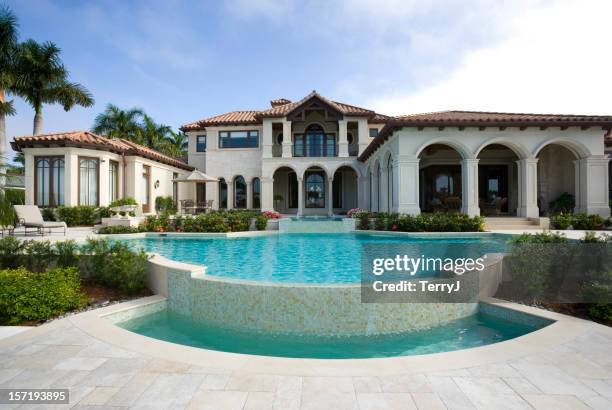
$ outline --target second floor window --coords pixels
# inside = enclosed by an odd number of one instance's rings
[[[206,135],[198,135],[196,138],[196,151],[199,152],[205,152],[206,150]]]
[[[369,130],[369,134],[370,138],[374,138],[378,136],[378,129],[376,128],[370,128]]]
[[[223,149],[224,148],[257,148],[259,145],[259,131],[220,131],[219,134],[219,147]]]
[[[336,148],[336,137],[334,133],[326,133],[321,126],[317,124],[314,124],[309,126],[304,134],[294,134],[294,157],[333,157],[337,155]]]

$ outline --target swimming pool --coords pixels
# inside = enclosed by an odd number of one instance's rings
[[[142,248],[147,252],[159,254],[172,260],[207,266],[207,275],[224,278],[268,282],[314,284],[348,284],[360,282],[362,273],[362,254],[368,246],[376,245],[375,251],[381,254],[399,252],[403,254],[452,257],[479,257],[487,253],[502,252],[506,250],[507,235],[488,234],[482,235],[469,234],[455,235],[394,235],[370,233],[288,233],[249,237],[199,237],[169,237],[157,236],[126,240],[134,248]]]
[[[194,321],[189,318],[165,309],[117,323],[120,327],[142,335],[179,344],[208,349],[230,352],[283,357],[328,359],[373,358],[415,355],[444,352],[477,347],[516,338],[546,326],[552,322],[548,320],[486,304],[481,304],[476,314],[450,322],[444,325],[418,331],[384,335],[359,335],[342,337],[319,335],[296,335],[266,332],[255,332],[245,329],[231,329]]]

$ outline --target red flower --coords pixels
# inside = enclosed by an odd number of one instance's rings
[[[392,231],[397,231],[397,225],[395,224],[393,224],[391,228]]]

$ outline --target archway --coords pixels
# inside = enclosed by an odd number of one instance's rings
[[[329,201],[330,201],[327,177],[327,173],[323,168],[316,166],[311,166],[304,173],[304,213],[306,214],[319,215],[328,213]]]
[[[234,178],[234,202],[233,207],[239,209],[245,209],[247,206],[247,188],[245,178],[239,175]]]
[[[488,216],[517,215],[519,189],[518,182],[518,167],[516,161],[520,159],[519,154],[509,147],[498,143],[492,143],[482,148],[478,154],[478,180],[479,205],[481,215]]]
[[[356,171],[350,166],[341,166],[334,172],[332,187],[333,214],[344,214],[349,210],[358,206],[358,176]]]
[[[579,156],[567,147],[557,143],[552,143],[543,147],[537,154],[538,162],[537,166],[538,172],[537,180],[538,190],[538,205],[541,214],[552,214],[562,212],[573,212],[578,203],[576,196],[577,192],[576,185],[576,174],[574,161],[578,160]]]
[[[461,165],[462,155],[454,148],[448,145],[436,143],[425,147],[419,153],[420,162],[419,189],[419,202],[421,210],[425,212],[449,212],[453,213],[461,211],[462,201],[462,172]]]
[[[298,210],[298,203],[299,197],[298,192],[298,180],[296,171],[294,169],[287,166],[281,166],[273,173],[273,205],[275,210],[280,213],[287,214],[297,214]]]

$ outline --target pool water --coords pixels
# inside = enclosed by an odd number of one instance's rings
[[[226,278],[287,283],[328,284],[356,283],[360,281],[362,268],[362,251],[370,245],[381,245],[375,249],[377,257],[399,252],[416,256],[425,255],[429,257],[480,257],[486,253],[506,251],[508,235],[469,235],[454,237],[427,237],[399,236],[369,233],[288,233],[253,237],[218,238],[194,238],[154,237],[124,240],[135,248],[142,248],[146,251],[156,253],[173,260],[207,266],[207,274]]]
[[[294,335],[286,335],[222,329],[191,321],[187,318],[165,310],[118,323],[120,327],[142,335],[171,342],[195,347],[229,352],[282,357],[331,359],[362,358],[375,358],[416,355],[444,352],[476,347],[512,339],[542,328],[548,323],[526,321],[523,323],[480,312],[475,315],[454,321],[449,324],[422,331],[390,335],[337,337]]]

